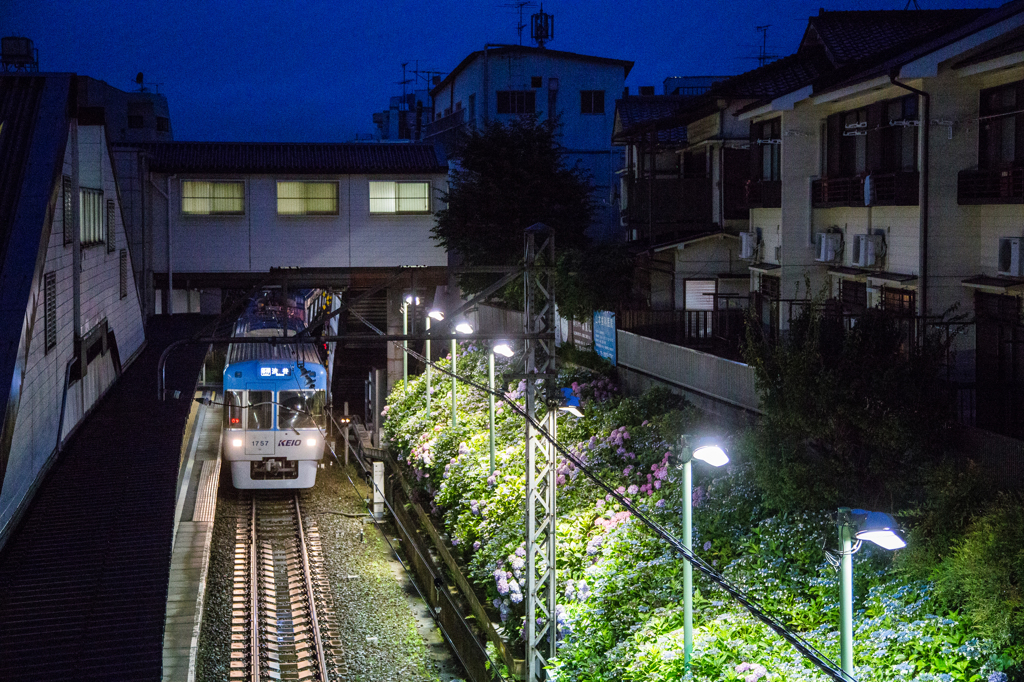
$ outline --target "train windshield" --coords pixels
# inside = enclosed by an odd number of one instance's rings
[[[279,392],[279,398],[278,429],[325,428],[325,390],[292,390]]]
[[[248,393],[248,410],[247,429],[254,430],[268,430],[273,428],[272,420],[273,416],[273,393],[270,391],[256,391],[250,390]]]
[[[224,428],[233,429],[239,429],[243,428],[242,417],[243,419],[242,400],[242,395],[241,391],[226,391],[224,397],[225,407],[223,412]]]

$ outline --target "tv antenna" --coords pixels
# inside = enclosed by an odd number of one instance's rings
[[[774,54],[769,54],[767,51],[767,37],[768,29],[773,25],[763,25],[754,27],[761,35],[762,39],[757,58],[759,68],[769,63],[778,59],[778,55]]]
[[[918,0],[908,0],[905,7],[904,6],[904,10],[909,10],[911,6],[912,4],[914,8],[915,9],[919,10],[921,9],[917,1]]]
[[[554,39],[554,16],[543,12],[543,4],[541,3],[539,12],[531,15],[531,36],[537,44],[539,48],[544,48],[546,42]]]
[[[519,0],[518,1],[502,5],[502,6],[515,9],[518,13],[518,19],[517,28],[519,43],[520,47],[523,43],[523,30],[528,26],[524,21],[524,9],[528,7],[533,7],[537,6],[536,2]]]
[[[144,81],[144,77],[143,72],[139,72],[135,78],[135,82],[139,87],[138,92],[149,92]],[[149,85],[154,87],[156,93],[159,93],[159,86],[164,83],[149,83]]]

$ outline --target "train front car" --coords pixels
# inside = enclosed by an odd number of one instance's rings
[[[230,465],[233,485],[238,489],[311,488],[315,482],[317,469],[325,448],[327,373],[313,344],[255,344],[231,344],[224,379],[224,426],[223,455]]]

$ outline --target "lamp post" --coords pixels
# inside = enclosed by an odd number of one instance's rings
[[[893,550],[905,547],[906,542],[896,534],[897,524],[889,514],[858,509],[840,508],[838,512],[837,525],[841,555],[840,564],[840,582],[841,588],[840,619],[841,668],[844,675],[852,679],[854,674],[853,655],[853,578],[852,555],[859,550],[864,540],[871,541],[888,550]]]
[[[425,320],[427,335],[425,342],[426,368],[425,367],[426,381],[426,410],[429,419],[431,412],[431,343],[429,335],[431,320],[435,320],[440,321],[444,319],[443,311],[435,305],[428,313]]]
[[[688,553],[692,555],[692,460],[697,459],[716,467],[724,466],[730,460],[724,450],[712,440],[700,439],[692,447],[688,437],[684,435],[681,439],[682,450],[683,490],[684,499],[683,512],[683,544]],[[692,656],[693,640],[693,589],[692,566],[688,559],[683,565],[684,617],[684,665],[688,667]]]
[[[504,341],[497,341],[492,346],[488,356],[489,420],[489,473],[494,474],[496,453],[495,442],[495,360],[495,353],[507,358],[512,357],[514,353],[509,343]]]
[[[410,305],[419,305],[420,301],[419,297],[410,294],[405,296],[402,307],[402,330],[403,336],[408,335],[408,309]],[[402,341],[403,355],[403,382],[408,385],[408,338]]]
[[[451,368],[452,373],[451,396],[451,425],[453,429],[457,427],[457,342],[454,335],[451,341],[451,355],[452,359]],[[468,334],[473,334],[473,326],[464,318],[457,321],[454,327],[455,333]]]

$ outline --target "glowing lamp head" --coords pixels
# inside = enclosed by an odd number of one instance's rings
[[[513,357],[514,352],[509,343],[502,341],[494,345],[492,349],[495,354],[508,358]]]
[[[855,535],[857,539],[870,541],[888,550],[893,550],[905,547],[906,543],[896,532],[898,527],[892,516],[886,513],[854,509],[851,513],[856,517],[865,519],[858,525]]]
[[[723,466],[729,462],[729,457],[720,446],[712,444],[700,445],[693,450],[693,458],[706,462],[712,466],[719,467]]]
[[[236,438],[232,440],[232,446],[235,447],[241,447],[243,442],[241,438]]]
[[[443,310],[434,308],[428,312],[428,316],[432,319],[436,321],[440,321],[444,320],[444,314]]]
[[[462,334],[472,334],[474,330],[473,326],[467,321],[462,321],[455,325],[455,332]]]
[[[579,398],[575,396],[571,388],[561,388],[563,397],[559,405],[559,410],[563,411],[578,417],[582,417],[583,415],[580,409],[581,405]]]
[[[420,301],[419,297],[411,295],[406,295],[404,300],[407,305],[419,305]]]

